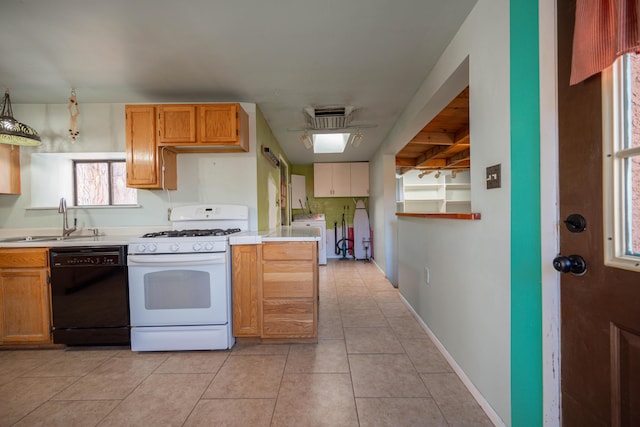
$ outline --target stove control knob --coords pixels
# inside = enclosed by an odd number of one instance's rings
[[[197,252],[202,250],[202,245],[199,243],[194,243],[193,246],[193,250]]]
[[[210,251],[213,250],[213,243],[207,242],[204,247],[206,251]]]
[[[141,253],[146,251],[146,245],[144,244],[138,244],[136,250],[137,252]]]
[[[173,252],[178,252],[180,248],[180,246],[176,243],[172,244],[171,244],[169,249]]]
[[[151,252],[156,252],[157,250],[158,249],[156,244],[154,243],[150,243],[152,244],[149,244],[148,250]]]

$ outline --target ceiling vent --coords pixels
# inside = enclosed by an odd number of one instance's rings
[[[312,129],[323,130],[341,129],[346,128],[349,126],[354,108],[353,106],[330,106],[326,107],[307,107],[303,110],[306,114],[309,124]]]

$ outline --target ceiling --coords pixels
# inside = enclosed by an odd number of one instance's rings
[[[414,169],[419,169],[428,173],[440,170],[456,171],[469,169],[470,165],[469,100],[469,86],[458,95],[396,154],[396,166],[401,174]]]
[[[10,88],[13,103],[49,103],[66,104],[72,88],[76,89],[80,110],[83,103],[186,102],[251,102],[257,104],[292,164],[332,161],[365,161],[371,158],[456,32],[477,0],[314,0],[108,0],[14,0],[4,2],[0,11],[0,85]],[[335,105],[355,106],[350,125],[355,128],[362,124],[363,141],[358,147],[349,145],[343,154],[314,154],[301,143],[302,129],[308,125],[303,108]]]

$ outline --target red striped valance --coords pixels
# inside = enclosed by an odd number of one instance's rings
[[[637,14],[640,10],[638,6],[638,0],[576,0],[576,15],[573,44],[572,67],[570,81],[572,85],[578,83],[610,66],[618,56],[633,51],[638,51],[640,46],[638,25],[640,21]]]

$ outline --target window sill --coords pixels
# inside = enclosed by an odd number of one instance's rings
[[[133,205],[98,205],[76,206],[68,206],[67,209],[69,210],[92,209],[124,209],[137,208],[141,208],[144,206],[137,204]],[[29,207],[25,208],[27,211],[32,210],[59,210],[58,206],[52,207],[46,206],[41,207]]]
[[[397,212],[396,216],[402,217],[425,218],[455,219],[456,220],[481,220],[481,213],[417,213]]]

